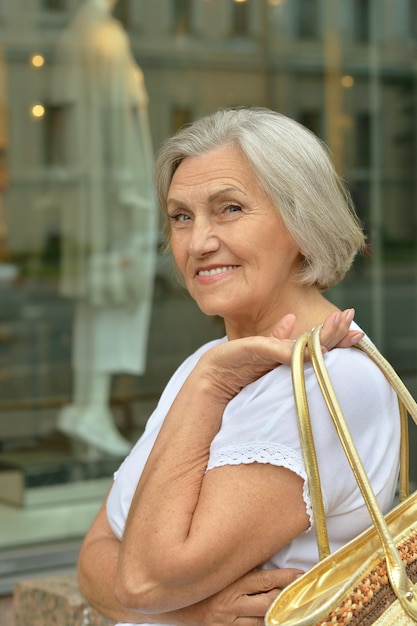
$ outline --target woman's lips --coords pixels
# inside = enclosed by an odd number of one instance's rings
[[[196,275],[201,276],[212,276],[230,271],[237,268],[239,266],[233,265],[227,265],[223,266],[219,266],[208,269],[201,269],[197,270]]]

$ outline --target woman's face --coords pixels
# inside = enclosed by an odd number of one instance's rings
[[[203,312],[209,315],[219,315],[240,334],[260,332],[277,321],[277,312],[285,311],[285,302],[290,303],[297,286],[295,278],[299,261],[299,250],[287,231],[271,200],[262,189],[246,157],[234,146],[224,146],[197,157],[188,157],[180,164],[173,177],[168,193],[167,210],[170,227],[173,257],[191,295]]]

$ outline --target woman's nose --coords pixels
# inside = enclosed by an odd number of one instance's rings
[[[216,234],[215,225],[211,223],[209,219],[204,219],[196,218],[193,225],[189,242],[189,251],[192,256],[201,256],[217,250],[220,246],[220,242]]]

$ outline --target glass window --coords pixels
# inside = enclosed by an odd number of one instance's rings
[[[174,7],[174,32],[178,35],[182,35],[191,33],[192,29],[192,0],[174,0],[173,9]]]
[[[130,23],[130,0],[117,0],[117,1],[113,9],[113,13],[114,17],[120,21],[125,27],[128,27]]]
[[[354,33],[355,37],[358,42],[367,43],[370,37],[370,0],[354,0],[354,6],[353,4],[354,14]]]
[[[68,148],[68,118],[70,109],[70,105],[45,105],[45,112],[43,121],[44,139],[43,137],[44,155],[44,162],[46,166],[61,165],[68,164],[68,158],[67,154]]]
[[[192,121],[192,113],[190,108],[188,107],[174,106],[172,113],[172,123],[171,125],[173,134],[175,132]]]
[[[329,144],[341,176],[347,180],[368,237],[368,254],[356,261],[345,282],[328,294],[340,306],[355,306],[357,319],[397,369],[413,393],[417,395],[417,189],[415,181],[417,150],[416,78],[409,37],[417,34],[417,1],[373,0],[387,19],[376,50],[368,45],[373,16],[370,0],[330,0],[334,13],[331,26],[323,18],[326,2],[318,0],[227,0],[119,0],[114,4],[80,0],[29,0],[32,10],[22,15],[16,8],[16,0],[5,0],[1,1],[0,96],[0,555],[0,589],[11,589],[18,576],[74,566],[78,548],[125,453],[140,436],[164,386],[179,364],[204,342],[224,335],[220,320],[203,315],[177,282],[169,254],[162,254],[158,206],[150,219],[149,272],[137,265],[139,215],[133,210],[142,194],[139,182],[149,190],[154,153],[172,132],[204,114],[226,106],[264,105],[298,120]],[[113,437],[114,453],[103,452],[103,442],[79,442],[80,408],[93,399],[100,399],[101,425]],[[123,302],[135,292],[135,276],[145,276],[149,287],[143,311],[134,318],[96,314],[105,302]],[[128,353],[128,364],[120,362],[105,375],[84,364],[113,363],[118,354],[116,326]],[[107,352],[97,352],[97,336],[108,338]],[[412,481],[417,484],[417,459],[411,457]],[[89,10],[101,4],[101,18],[94,21]],[[248,50],[244,38],[256,31]]]
[[[318,0],[298,0],[297,4],[296,27],[297,36],[303,39],[314,39],[318,37],[319,33],[319,25],[320,21],[319,8],[319,4]]]
[[[67,0],[41,0],[43,10],[48,11],[54,12],[58,12],[65,11],[67,8]]]
[[[250,1],[246,0],[242,1],[234,0],[232,2],[232,36],[237,37],[247,37],[249,34],[249,28],[250,22],[249,17]]]
[[[356,117],[356,163],[358,168],[364,168],[368,169],[371,165],[371,114],[368,112],[359,112]]]
[[[300,112],[298,117],[298,121],[312,131],[318,136],[321,137],[323,136],[322,121],[322,115],[321,111],[317,110],[304,110]]]
[[[417,1],[415,0],[409,0],[409,19],[410,33],[411,37],[416,38],[417,36]]]

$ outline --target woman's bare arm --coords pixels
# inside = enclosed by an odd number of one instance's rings
[[[188,624],[198,623],[203,624],[239,624],[240,617],[251,617],[258,618],[261,625],[262,616],[280,588],[284,586],[290,577],[294,577],[297,572],[284,570],[283,571],[255,572],[246,575],[219,592],[201,602],[178,611],[155,614],[139,613],[134,601],[130,598],[128,603],[133,609],[128,609],[115,599],[114,590],[117,577],[117,566],[120,544],[109,527],[104,506],[88,534],[81,550],[79,566],[81,590],[94,607],[118,621],[132,621],[138,623],[155,621],[161,623]],[[322,336],[324,344],[328,350],[335,346],[347,347],[356,343],[362,334],[353,331],[347,332],[353,313],[348,311],[343,314],[332,314],[326,321]],[[278,339],[282,337],[282,329],[277,330]],[[291,318],[286,323],[291,328]],[[288,351],[289,356],[292,349],[292,343]],[[263,593],[269,587],[269,593]],[[224,613],[224,621],[220,620]],[[208,595],[206,590],[203,595]]]
[[[192,371],[172,404],[146,464],[134,496],[121,547],[115,594],[124,606],[139,607],[147,613],[162,612],[190,605],[216,593],[269,558],[276,552],[309,527],[309,522],[303,498],[303,480],[284,468],[256,463],[218,468],[206,473],[211,443],[219,430],[225,405],[244,387],[280,364],[290,362],[293,342],[285,337],[290,337],[293,322],[284,317],[272,337],[252,337],[223,343],[205,353]],[[326,346],[337,344],[346,334],[346,319],[339,313],[335,323],[323,328],[323,341]],[[328,331],[331,339],[325,338]]]
[[[114,594],[114,589],[120,543],[108,525],[104,504],[85,539],[79,556],[79,583],[81,591],[91,605],[103,614],[116,621],[135,623],[145,623],[174,624],[180,626],[228,626],[232,624],[245,626],[249,617],[253,626],[263,626],[265,613],[272,602],[283,588],[295,579],[301,572],[295,569],[273,570],[258,570],[248,573],[217,594],[191,606],[175,611],[158,614],[147,615],[124,607],[118,602]]]

